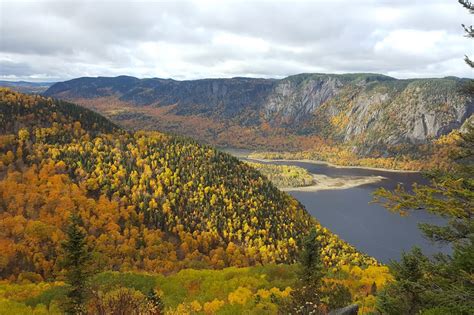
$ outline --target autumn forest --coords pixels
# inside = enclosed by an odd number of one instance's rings
[[[356,1],[349,6],[343,1],[214,1],[4,1],[0,5],[0,315],[240,315],[474,315],[474,62],[465,41],[474,39],[474,27],[460,23],[474,16],[473,1]]]

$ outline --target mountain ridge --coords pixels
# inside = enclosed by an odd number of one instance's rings
[[[89,107],[98,105],[98,110],[119,124],[123,121],[130,126],[146,124],[148,129],[182,133],[216,145],[233,145],[232,135],[227,135],[224,129],[241,128],[243,133],[252,129],[257,138],[268,137],[264,129],[268,126],[272,130],[271,134],[309,136],[317,136],[337,142],[351,145],[363,154],[385,150],[389,147],[404,144],[415,146],[429,141],[460,127],[474,112],[474,101],[472,95],[463,94],[462,88],[470,79],[453,77],[426,79],[397,79],[385,75],[368,73],[334,74],[304,73],[280,79],[242,78],[186,80],[182,81],[156,78],[142,79],[126,76],[113,77],[79,78],[53,85],[43,94],[79,103]],[[192,132],[201,126],[185,118],[207,119],[209,123],[208,129],[211,136]],[[178,127],[173,118],[181,118]],[[224,127],[215,127],[222,123]],[[140,115],[134,118],[131,114]]]

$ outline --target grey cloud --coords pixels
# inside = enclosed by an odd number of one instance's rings
[[[455,75],[473,77],[472,73],[462,61],[464,54],[473,54],[473,46],[463,35],[460,23],[470,23],[471,17],[455,0],[424,0],[362,0],[350,2],[337,0],[300,1],[183,1],[44,1],[30,2],[7,0],[0,3],[0,74],[5,77],[26,79],[39,74],[62,79],[85,75],[111,75],[160,76],[191,79],[205,77],[250,75],[276,77],[302,72],[320,71],[331,72],[367,71],[398,75],[436,76]],[[411,41],[396,36],[399,31],[422,35],[426,32],[440,32],[440,39],[425,43],[423,47],[410,51]]]
[[[25,63],[19,63],[8,61],[0,61],[0,77],[6,76],[14,74],[18,76],[27,77],[35,74],[34,70],[29,64]]]

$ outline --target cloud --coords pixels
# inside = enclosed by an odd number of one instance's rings
[[[87,0],[37,1],[5,0],[0,2],[0,79],[62,80],[82,76],[110,76],[124,74],[140,77],[170,77],[178,79],[243,76],[280,77],[302,72],[376,72],[401,77],[441,77],[450,75],[473,77],[473,73],[463,61],[464,54],[474,54],[472,41],[464,37],[460,23],[469,23],[472,19],[466,10],[453,0],[432,0],[428,2],[419,0],[362,0],[350,2],[339,0],[288,1],[244,0],[111,1],[92,1]]]

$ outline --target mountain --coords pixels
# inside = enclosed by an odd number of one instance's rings
[[[6,87],[19,92],[30,94],[39,94],[44,92],[51,86],[56,82],[38,82],[16,81],[0,81],[0,87]]]
[[[319,225],[294,198],[276,188],[271,182],[252,167],[229,155],[190,140],[159,133],[124,131],[97,113],[67,102],[0,89],[0,247],[5,250],[1,253],[0,278],[18,276],[25,272],[33,272],[46,279],[54,276],[60,268],[58,257],[68,220],[72,213],[79,214],[90,245],[95,249],[95,261],[99,270],[140,270],[154,272],[170,272],[186,268],[217,268],[294,261],[303,236],[314,226],[318,227],[324,261],[330,267],[344,264],[366,265],[375,264],[375,260],[360,253]]]
[[[461,92],[468,80],[452,77],[440,79],[413,79],[399,80],[382,74],[300,74],[279,80],[246,78],[214,79],[179,81],[168,79],[141,79],[125,76],[115,77],[81,78],[54,84],[43,94],[71,101],[97,110],[119,124],[129,128],[143,128],[188,135],[215,145],[252,148],[283,149],[303,149],[315,142],[310,137],[317,137],[354,147],[359,153],[366,154],[385,151],[394,146],[406,145],[412,148],[428,142],[457,128],[472,115],[474,108],[474,98]]]

